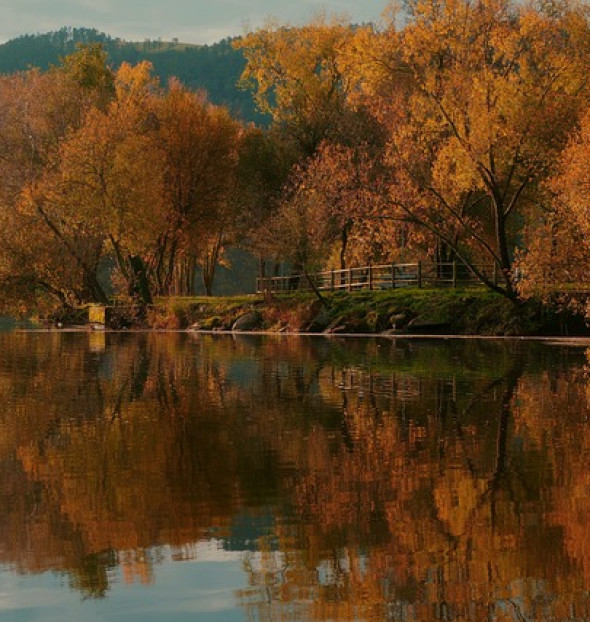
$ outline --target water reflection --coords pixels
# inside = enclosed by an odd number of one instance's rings
[[[451,341],[446,342],[156,335],[1,333],[0,339],[0,562],[19,573],[62,572],[83,596],[105,597],[115,577],[157,585],[157,569],[165,556],[177,560],[196,558],[207,540],[240,555],[249,585],[235,594],[236,604],[254,619],[334,620],[589,619],[590,559],[589,403],[590,389],[583,350],[519,342]]]

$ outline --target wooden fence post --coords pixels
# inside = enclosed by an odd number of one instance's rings
[[[456,260],[442,264],[428,264],[425,269],[422,261],[407,264],[371,265],[353,268],[332,269],[310,275],[297,275],[289,277],[278,277],[256,276],[256,292],[265,294],[295,289],[340,290],[352,292],[357,289],[365,289],[374,290],[378,287],[396,289],[398,273],[401,285],[412,285],[413,280],[418,288],[442,286],[457,288],[462,284],[470,284],[479,280],[464,265]],[[497,285],[501,275],[499,265],[493,263],[493,273],[487,272],[488,263],[485,267],[487,276]],[[430,273],[434,266],[437,270],[435,277]],[[412,278],[412,267],[416,268],[415,278]],[[548,283],[545,277],[542,287],[547,288]],[[465,273],[458,271],[461,264]],[[447,271],[451,266],[451,276]]]

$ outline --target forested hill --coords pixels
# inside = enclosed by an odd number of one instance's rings
[[[0,73],[11,73],[34,67],[45,69],[60,62],[61,58],[76,51],[78,44],[101,43],[108,55],[114,69],[125,61],[133,64],[148,59],[153,65],[155,72],[164,84],[174,75],[192,89],[205,89],[213,103],[227,105],[235,115],[246,121],[265,121],[256,111],[251,94],[236,87],[245,63],[242,52],[234,49],[229,38],[215,44],[199,46],[180,43],[147,40],[140,43],[113,38],[94,29],[80,28],[63,28],[58,31],[44,34],[24,35],[0,45]]]

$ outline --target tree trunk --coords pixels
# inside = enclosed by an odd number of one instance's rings
[[[194,295],[195,291],[195,285],[194,285],[196,269],[196,260],[190,256],[184,256],[176,262],[173,286],[175,294],[181,296],[189,296]]]
[[[500,260],[500,267],[505,285],[507,298],[516,299],[517,295],[514,289],[512,277],[512,264],[508,247],[508,243],[506,225],[506,218],[504,214],[504,207],[502,202],[495,196],[492,201],[494,210],[494,220],[497,250]]]
[[[341,232],[341,246],[339,258],[340,262],[340,269],[343,270],[346,268],[346,252],[349,238],[349,234],[351,226],[351,222],[347,220],[347,223],[342,227]]]
[[[108,298],[102,287],[98,281],[96,271],[97,265],[92,266],[87,263],[81,255],[77,252],[75,247],[68,238],[59,228],[43,208],[40,203],[35,203],[37,211],[41,216],[46,224],[58,240],[67,251],[82,271],[84,284],[84,289],[88,288],[89,295],[92,297],[92,301],[104,304],[108,304]]]
[[[151,304],[153,302],[145,265],[141,257],[137,255],[128,257],[130,269],[130,278],[128,292],[131,297],[139,301],[143,306]]]
[[[204,288],[207,296],[212,296],[212,289],[215,272],[222,246],[223,236],[219,234],[206,254],[203,264],[202,275]]]

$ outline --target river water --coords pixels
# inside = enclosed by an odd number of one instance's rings
[[[1,622],[88,620],[186,621],[285,620],[590,620],[590,375],[585,347],[550,342],[263,336],[33,332],[0,333],[0,618]]]

